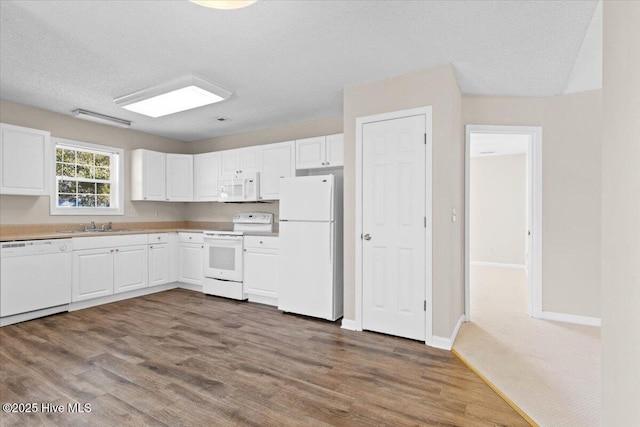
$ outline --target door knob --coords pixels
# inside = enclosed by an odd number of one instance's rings
[[[363,237],[363,239],[369,241],[367,240],[371,240],[371,235],[367,233],[367,235],[366,233]]]

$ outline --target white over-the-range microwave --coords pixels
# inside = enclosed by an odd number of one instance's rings
[[[227,175],[222,177],[219,184],[220,185],[219,202],[254,202],[260,200],[259,173],[257,172],[250,173],[243,173]]]

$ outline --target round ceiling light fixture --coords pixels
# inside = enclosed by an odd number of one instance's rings
[[[227,10],[238,9],[248,6],[256,2],[258,0],[188,0],[195,4],[210,8]]]

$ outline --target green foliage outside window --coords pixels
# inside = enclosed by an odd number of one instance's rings
[[[111,153],[106,153],[58,145],[56,149],[56,177],[59,207],[70,207],[107,208],[111,207],[111,175],[112,157]]]

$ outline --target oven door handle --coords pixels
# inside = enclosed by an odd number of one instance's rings
[[[209,243],[224,242],[235,242],[243,240],[243,236],[236,236],[220,237],[213,235],[209,235],[205,234],[204,237],[204,241]]]

